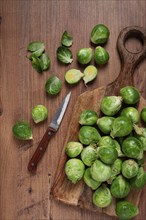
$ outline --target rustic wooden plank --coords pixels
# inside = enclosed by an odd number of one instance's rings
[[[75,220],[83,219],[90,220],[100,219],[105,220],[114,219],[105,215],[91,212],[70,206],[50,199],[49,194],[64,143],[65,136],[67,132],[69,119],[78,96],[84,91],[96,88],[100,86],[105,86],[115,79],[120,69],[120,64],[115,45],[120,30],[126,26],[133,25],[146,26],[145,12],[146,10],[146,2],[141,0],[137,1],[133,0],[122,1],[108,0],[93,0],[89,1],[85,0],[29,0],[0,0],[0,15],[1,19],[0,34],[0,65],[1,69],[0,78],[0,93],[3,109],[3,113],[0,117],[0,200],[0,219],[5,220],[11,219],[28,220],[32,219]],[[67,69],[75,67],[83,69],[76,61],[76,53],[79,48],[92,46],[89,41],[89,37],[92,27],[98,23],[103,23],[107,25],[111,32],[110,40],[106,46],[110,54],[110,61],[106,67],[100,68],[98,78],[86,88],[81,81],[77,86],[69,87],[64,81],[64,74]],[[72,93],[71,101],[61,126],[56,136],[51,141],[46,153],[38,168],[38,172],[36,176],[31,176],[26,169],[28,162],[37,146],[38,141],[40,140],[57,107],[65,95],[70,89]],[[34,40],[43,40],[46,46],[46,50],[50,55],[52,62],[50,70],[41,75],[37,74],[32,68],[29,61],[26,57],[26,48],[28,43]],[[60,65],[56,60],[56,50],[60,43],[60,37],[64,30],[68,30],[74,36],[74,43],[71,49],[74,56],[74,62],[69,66]],[[34,141],[25,143],[15,140],[12,135],[11,129],[16,120],[28,120],[33,127]],[[47,97],[44,91],[44,84],[47,78],[52,74],[56,74],[63,80],[63,89],[59,96],[55,98]],[[33,106],[40,103],[44,104],[49,110],[49,117],[46,122],[36,126],[32,121],[30,112]],[[146,63],[144,62],[137,67],[135,74],[135,83],[142,93],[146,100],[146,89],[145,85],[146,79]],[[136,218],[144,220],[146,215],[145,206],[146,202],[145,198],[146,188],[141,198],[140,207],[140,215]]]

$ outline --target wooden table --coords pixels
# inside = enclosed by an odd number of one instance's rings
[[[127,26],[136,25],[146,27],[146,1],[139,0],[87,0],[1,0],[0,3],[0,65],[0,94],[3,108],[3,112],[0,118],[0,213],[0,220],[37,220],[70,220],[112,220],[113,218],[108,216],[69,206],[57,201],[50,199],[50,191],[63,146],[72,110],[78,96],[85,91],[93,89],[107,84],[116,78],[120,70],[120,63],[116,47],[117,38],[120,30]],[[90,47],[94,48],[89,39],[92,28],[99,23],[103,23],[109,27],[110,31],[110,38],[105,47],[110,52],[110,59],[108,65],[99,69],[99,74],[95,81],[86,88],[82,82],[74,86],[68,86],[64,80],[64,73],[70,68],[77,68],[81,70],[85,68],[78,65],[76,59],[76,54],[78,49],[84,47]],[[72,91],[71,100],[60,128],[56,136],[51,140],[48,148],[39,166],[36,175],[31,175],[27,170],[27,165],[39,142],[53,116],[54,112],[68,91]],[[42,74],[38,74],[32,67],[30,61],[26,58],[27,54],[27,46],[30,41],[42,41],[45,43],[46,51],[51,57],[51,68]],[[71,48],[75,62],[68,66],[59,64],[56,58],[56,50],[60,45],[61,35],[66,30],[73,35],[74,42]],[[19,120],[25,120],[29,122],[33,129],[33,141],[24,142],[16,140],[12,134],[12,125]],[[44,88],[45,83],[49,76],[54,74],[59,76],[63,83],[63,88],[60,94],[55,97],[47,97]],[[144,98],[146,98],[146,62],[143,62],[136,68],[134,80],[136,85],[140,90]],[[48,108],[49,112],[48,120],[43,123],[36,125],[33,122],[31,116],[31,109],[38,104],[43,104]],[[137,219],[144,220],[146,215],[146,198],[145,200],[146,186],[140,202],[140,213]],[[133,50],[139,50],[141,44],[133,39],[127,41],[127,46]]]

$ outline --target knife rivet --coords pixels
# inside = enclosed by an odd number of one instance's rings
[[[31,163],[31,166],[34,166],[34,163]]]
[[[48,133],[49,137],[51,134],[50,130]]]
[[[44,150],[42,149],[44,148],[40,147],[40,151]]]

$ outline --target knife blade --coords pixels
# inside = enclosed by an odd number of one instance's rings
[[[45,133],[39,144],[30,161],[28,164],[28,171],[32,173],[36,173],[38,163],[39,163],[43,156],[48,146],[49,141],[51,138],[57,131],[62,120],[66,110],[71,96],[71,92],[69,92],[66,96],[57,110],[54,116]]]

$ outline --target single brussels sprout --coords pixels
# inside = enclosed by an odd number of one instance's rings
[[[53,95],[57,95],[61,90],[62,86],[62,83],[60,79],[56,76],[51,76],[51,78],[50,76],[46,82],[45,87],[45,91],[46,89],[47,94]]]
[[[110,191],[109,188],[103,185],[98,188],[96,190],[93,194],[93,201],[94,205],[98,206],[99,207],[104,208],[110,205],[112,201],[112,196]]]
[[[94,180],[91,176],[90,172],[90,168],[87,168],[84,173],[83,180],[84,178],[84,181],[88,187],[89,186],[92,190],[96,190],[101,184],[101,182]]]
[[[134,218],[135,217],[139,214],[139,210],[137,206],[136,206],[132,203],[128,201],[124,200],[123,201],[119,201],[116,203],[116,207],[115,210],[117,215],[119,219],[125,220],[129,220]]]
[[[70,84],[75,84],[79,82],[84,75],[80,70],[75,69],[72,69],[68,70],[65,74],[65,81]]]
[[[114,121],[112,125],[112,129],[110,135],[112,135],[110,136],[114,138],[117,137],[123,137],[128,135],[132,132],[133,128],[132,123],[130,119],[124,116],[120,116],[118,117],[114,120]]]
[[[57,58],[61,63],[68,64],[72,63],[73,59],[72,57],[72,53],[70,49],[63,46],[60,46],[57,50]]]
[[[132,123],[137,124],[138,124],[140,117],[140,115],[137,109],[133,107],[126,107],[128,108],[124,108],[121,113],[121,116],[124,116],[129,118],[132,122]]]
[[[111,174],[111,168],[110,166],[105,164],[99,160],[95,160],[95,161],[92,165],[90,169],[90,172],[93,179],[97,181],[102,182],[106,181],[110,178]]]
[[[67,155],[71,158],[77,157],[81,152],[83,150],[83,146],[80,142],[72,141],[70,143],[69,141],[66,145],[66,146],[65,150]]]
[[[105,115],[109,116],[113,116],[121,109],[122,103],[122,98],[119,96],[105,96],[102,100],[101,102],[100,109]]]
[[[48,112],[47,108],[43,105],[39,105],[35,106],[32,110],[32,117],[35,123],[38,123],[44,121],[48,116]]]
[[[68,179],[74,184],[78,182],[80,181],[78,180],[81,180],[84,174],[85,168],[85,166],[81,160],[76,158],[71,158],[73,159],[70,159],[66,162],[65,167],[65,172],[67,176]]]
[[[146,151],[146,137],[140,136],[142,135],[137,135],[136,138],[141,141],[143,148],[144,151]]]
[[[100,118],[97,120],[97,122],[98,128],[105,134],[110,134],[113,122],[115,118],[113,117],[108,116],[104,116]]]
[[[97,152],[95,147],[91,145],[88,146],[83,148],[82,152],[81,153],[81,158],[84,164],[88,166],[91,166],[96,159],[97,159]]]
[[[110,164],[109,165],[113,164],[116,159],[117,159],[118,155],[118,153],[116,149],[111,147],[106,147],[107,146],[103,147],[100,147],[98,154],[100,159],[102,159],[100,160],[106,164]]]
[[[97,121],[98,116],[96,112],[92,110],[86,110],[82,111],[82,113],[80,114],[80,118],[79,123],[82,125],[94,125]]]
[[[145,172],[143,167],[140,167],[136,176],[131,179],[130,178],[130,182],[131,186],[137,189],[143,188],[145,186],[146,182],[146,172]]]
[[[92,43],[97,44],[101,44],[106,43],[108,39],[110,34],[109,30],[106,26],[102,24],[97,24],[99,25],[94,26],[94,28],[92,29],[90,38]]]
[[[90,65],[86,67],[84,71],[84,77],[83,78],[85,85],[90,82],[94,80],[96,77],[98,73],[98,71],[96,67],[92,65]]]
[[[138,172],[139,167],[136,161],[132,159],[127,159],[129,160],[125,160],[122,164],[122,172],[123,176],[127,178],[128,179],[129,179],[136,176]]]
[[[140,115],[142,120],[144,120],[142,121],[146,123],[146,107],[144,107],[141,111]]]
[[[40,63],[42,71],[43,71],[47,70],[50,66],[51,62],[50,57],[45,53],[43,53],[40,58]]]
[[[14,135],[17,139],[24,140],[31,140],[33,138],[32,135],[32,130],[30,126],[27,122],[22,121],[18,121],[20,122],[15,123],[12,128],[12,131]]]
[[[92,57],[92,49],[90,48],[82,48],[78,50],[77,55],[77,59],[79,63],[83,64],[87,64],[91,61]]]
[[[94,55],[94,59],[95,63],[99,65],[103,65],[107,63],[109,59],[109,55],[108,51],[104,48],[100,46],[98,46],[95,48]]]
[[[99,141],[98,144],[99,147],[106,147],[104,146],[108,147],[112,147],[111,148],[115,147],[114,140],[109,136],[102,136]]]
[[[122,146],[122,150],[127,157],[135,159],[142,159],[143,157],[143,148],[142,144],[137,138],[133,137],[128,137],[123,141]]]
[[[107,182],[109,183],[107,184],[111,184],[114,179],[121,173],[122,167],[122,160],[119,158],[117,158],[114,162],[111,167],[112,171],[111,172],[111,176]]]
[[[96,128],[89,126],[83,126],[80,128],[79,135],[79,139],[82,144],[88,145],[96,143],[98,143],[98,142],[101,137],[99,133]]]
[[[128,181],[121,175],[120,175],[116,177],[112,182],[110,189],[112,195],[116,198],[124,198],[129,194],[130,190],[130,185]]]
[[[73,38],[67,31],[63,31],[65,32],[62,34],[61,40],[61,44],[64,46],[68,47],[72,46],[73,42]]]
[[[140,99],[140,94],[138,90],[134,87],[130,86],[125,86],[127,87],[123,87],[120,91],[120,95],[122,96],[123,100],[124,103],[129,104],[136,104]]]

